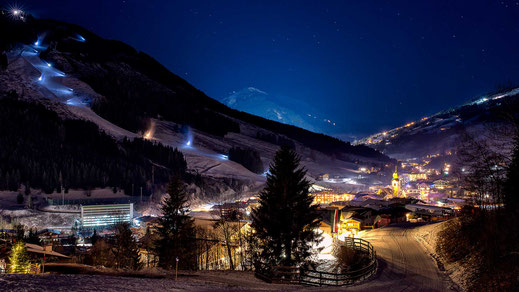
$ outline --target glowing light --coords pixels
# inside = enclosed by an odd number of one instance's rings
[[[221,154],[220,157],[220,158],[224,160],[228,160],[228,158],[229,160],[228,155]]]
[[[23,12],[21,10],[17,9],[13,9],[12,12],[13,15],[17,16],[21,14]]]
[[[43,75],[40,75],[39,79],[38,77],[38,81],[42,81],[43,79]]]
[[[151,135],[151,131],[149,131],[145,133],[144,138],[147,139],[151,139],[152,138]]]
[[[189,140],[186,144],[186,146],[191,146],[191,141]]]
[[[76,40],[81,42],[85,42],[86,40],[84,37],[78,34],[77,37],[77,39]]]
[[[37,40],[34,44],[35,46],[39,46],[40,44],[39,40],[38,42]]]
[[[47,66],[49,67],[53,66],[49,63],[47,63]]]

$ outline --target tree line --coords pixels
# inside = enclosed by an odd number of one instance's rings
[[[16,191],[22,184],[32,188],[40,188],[45,192],[50,193],[62,187],[86,189],[100,187],[115,187],[124,189],[127,194],[131,194],[132,185],[148,186],[154,170],[155,183],[165,183],[171,174],[184,175],[187,165],[182,153],[176,149],[141,139],[125,140],[118,142],[100,130],[94,123],[81,120],[65,120],[40,104],[19,100],[14,92],[8,95],[0,99],[0,125],[0,189]],[[152,164],[158,165],[152,171]]]
[[[189,214],[188,196],[184,191],[184,184],[179,176],[172,176],[167,186],[167,195],[161,205],[162,216],[158,220],[156,227],[148,227],[145,234],[138,240],[132,233],[130,224],[124,222],[114,226],[112,235],[100,237],[95,230],[90,239],[92,246],[86,253],[78,253],[77,249],[69,247],[69,251],[84,264],[101,265],[112,268],[137,270],[151,263],[167,270],[177,269],[190,270],[208,268],[210,264],[213,268],[224,267],[231,269],[259,269],[266,265],[308,266],[312,264],[311,257],[315,252],[311,247],[320,240],[317,230],[319,223],[319,216],[308,191],[310,183],[305,179],[306,171],[299,164],[299,156],[290,148],[282,147],[276,154],[270,168],[265,189],[260,193],[260,204],[251,214],[252,223],[249,230],[241,228],[246,225],[242,220],[245,215],[235,210],[224,212],[220,210],[219,218],[213,223],[213,234],[195,226],[194,220]],[[28,236],[23,228],[17,227],[17,235],[20,241],[39,243],[35,230],[30,230]],[[75,238],[70,243],[74,246]],[[147,258],[140,258],[145,253]]]
[[[239,163],[252,172],[258,174],[262,174],[264,171],[264,166],[259,154],[256,150],[248,148],[232,147],[229,151],[229,160]]]
[[[518,254],[519,248],[519,136],[515,129],[500,126],[486,131],[488,137],[484,137],[479,132],[475,135],[466,134],[462,140],[457,151],[459,158],[458,173],[461,185],[469,199],[467,205],[462,209],[458,218],[448,221],[438,236],[436,250],[447,263],[456,263],[465,271],[463,280],[468,291],[514,291],[519,285],[519,258]]]

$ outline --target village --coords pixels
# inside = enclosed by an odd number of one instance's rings
[[[335,240],[343,240],[347,238],[357,238],[363,232],[384,227],[391,224],[442,221],[454,217],[466,203],[466,197],[460,195],[459,189],[449,174],[450,165],[445,164],[443,169],[434,171],[424,169],[416,162],[404,163],[392,173],[390,184],[370,186],[367,190],[354,193],[339,192],[328,186],[341,178],[330,178],[328,174],[322,175],[309,189],[314,205],[318,206],[321,221],[318,228],[324,239],[320,247],[329,255],[331,246]],[[0,272],[6,272],[9,252],[17,240],[25,239],[27,250],[33,260],[31,271],[35,273],[45,272],[45,263],[76,262],[87,255],[99,237],[109,238],[114,235],[113,225],[123,222],[130,224],[133,236],[139,244],[140,260],[145,267],[153,267],[157,265],[157,258],[148,242],[153,236],[153,232],[159,225],[159,217],[155,215],[143,215],[136,211],[136,206],[142,205],[142,197],[125,197],[104,198],[95,195],[65,200],[47,198],[47,204],[58,208],[55,212],[72,212],[74,220],[72,226],[55,228],[33,229],[18,225],[11,224],[11,228],[0,229]],[[222,270],[233,269],[244,270],[250,268],[251,262],[246,253],[247,236],[251,236],[251,213],[259,204],[260,194],[256,194],[245,199],[217,204],[207,204],[191,211],[197,231],[198,254],[197,265],[198,270]],[[360,167],[360,173],[376,175],[379,170]],[[65,211],[58,209],[68,205],[77,211]]]

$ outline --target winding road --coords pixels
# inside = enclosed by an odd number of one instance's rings
[[[411,224],[402,224],[368,231],[362,234],[362,238],[369,241],[375,248],[379,262],[379,270],[375,278],[370,281],[358,286],[351,287],[348,291],[451,291],[448,279],[440,272],[435,261],[428,253],[422,245],[415,237],[415,230],[421,225]]]

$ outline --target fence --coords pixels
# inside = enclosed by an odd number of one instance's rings
[[[269,266],[262,264],[257,265],[255,271],[255,276],[267,282],[273,283],[298,284],[316,286],[348,286],[364,280],[376,273],[377,265],[376,252],[371,244],[367,241],[355,238],[348,238],[342,243],[346,246],[367,254],[370,262],[364,267],[357,270],[340,273],[332,273],[295,267],[279,266]]]
[[[31,264],[27,267],[23,268],[11,268],[11,265],[9,264],[0,265],[0,274],[14,273],[15,274],[40,274],[41,272],[41,264],[37,263],[29,263]]]

